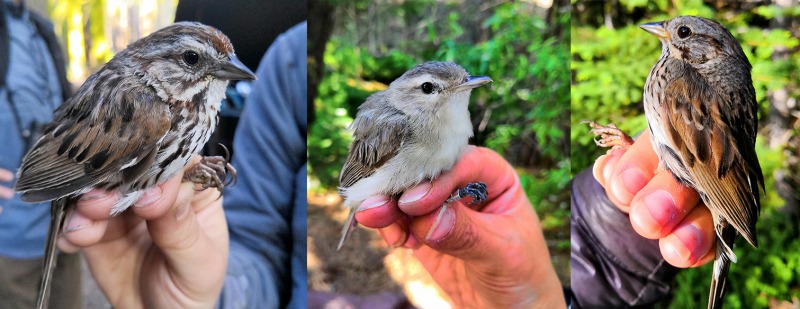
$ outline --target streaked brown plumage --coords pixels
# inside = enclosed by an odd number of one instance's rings
[[[720,308],[726,287],[727,274],[731,262],[737,261],[732,249],[737,235],[741,234],[752,246],[757,247],[756,224],[760,209],[760,187],[763,191],[764,180],[755,150],[757,123],[757,103],[750,73],[751,66],[737,41],[725,27],[712,20],[690,16],[684,16],[661,22],[644,24],[640,27],[658,37],[662,43],[662,55],[651,71],[644,88],[644,109],[654,148],[660,160],[660,168],[667,168],[681,184],[695,189],[711,212],[715,224],[717,244],[708,308]],[[613,129],[595,127],[595,132],[609,138],[599,142],[620,143]]]
[[[129,207],[149,188],[162,183],[176,175],[205,144],[216,126],[220,104],[229,80],[255,78],[254,74],[236,59],[233,48],[226,36],[214,28],[197,23],[178,23],[162,29],[131,44],[86,81],[74,95],[57,109],[53,122],[45,128],[42,136],[24,159],[18,174],[15,190],[20,192],[22,201],[38,202],[53,200],[52,219],[45,257],[45,272],[38,306],[46,305],[50,277],[55,261],[55,239],[63,224],[65,209],[69,199],[96,188],[119,192],[121,198],[113,207],[112,214],[120,213]],[[206,158],[184,177],[206,187],[222,188],[227,162],[219,158]]]

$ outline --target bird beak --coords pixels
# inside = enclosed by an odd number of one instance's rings
[[[255,74],[242,63],[238,59],[234,54],[229,54],[229,61],[218,64],[216,68],[211,71],[211,75],[216,77],[220,79],[229,80],[255,80],[256,78]]]
[[[473,89],[494,81],[488,76],[468,76],[465,82],[461,84],[456,87],[456,91],[459,91]]]
[[[655,22],[643,24],[639,26],[642,29],[652,34],[661,39],[669,39],[669,34],[664,27],[664,23],[663,21],[661,22]]]

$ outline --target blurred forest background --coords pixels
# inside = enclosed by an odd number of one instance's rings
[[[178,0],[143,0],[109,1],[97,0],[93,1],[79,0],[25,0],[26,6],[42,15],[47,17],[53,22],[55,32],[60,39],[68,59],[68,78],[77,87],[91,74],[112,58],[114,54],[122,50],[131,42],[167,25],[172,24],[176,11]]]
[[[568,186],[570,179],[569,142],[569,3],[565,1],[454,1],[432,0],[404,1],[347,1],[323,0],[309,2],[309,96],[311,129],[308,136],[309,214],[309,289],[345,293],[369,294],[384,291],[384,282],[372,284],[355,272],[363,272],[365,276],[383,271],[383,257],[390,252],[374,233],[359,229],[338,254],[334,250],[346,212],[342,210],[337,191],[339,173],[347,153],[352,134],[347,129],[359,107],[371,93],[386,89],[389,83],[416,64],[431,60],[456,62],[473,75],[489,75],[495,82],[472,92],[470,107],[475,136],[469,143],[490,148],[501,154],[516,168],[526,192],[540,217],[564,285],[569,283],[569,197]],[[361,241],[371,242],[376,249],[365,248]],[[372,260],[375,266],[366,266],[364,260]]]
[[[762,198],[761,218],[758,224],[759,248],[754,249],[741,240],[734,250],[739,260],[730,270],[728,291],[725,302],[726,308],[750,308],[775,307],[784,302],[791,302],[796,309],[800,304],[800,228],[797,223],[800,200],[800,109],[797,102],[800,95],[800,8],[795,0],[757,1],[693,1],[643,0],[585,1],[573,0],[571,60],[572,88],[571,133],[573,174],[590,167],[595,158],[606,151],[595,146],[586,126],[579,123],[586,118],[603,124],[614,123],[633,136],[646,129],[642,106],[642,91],[647,75],[661,53],[660,41],[638,28],[639,24],[667,19],[681,15],[695,15],[714,19],[726,26],[739,41],[753,66],[752,75],[760,106],[759,113],[760,124],[757,151],[766,182],[766,196]],[[710,263],[704,267],[682,271],[673,286],[674,299],[664,302],[663,308],[697,308],[706,306],[711,272]]]

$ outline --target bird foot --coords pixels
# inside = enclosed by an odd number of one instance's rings
[[[468,205],[479,205],[486,201],[487,195],[488,193],[486,184],[482,182],[477,182],[475,183],[469,183],[463,188],[457,190],[447,199],[445,203],[449,204],[455,201],[460,200],[466,197],[472,197],[472,201]]]
[[[225,157],[219,156],[207,156],[202,158],[201,161],[184,174],[183,181],[190,181],[202,187],[196,190],[200,191],[212,187],[217,188],[221,193],[225,186],[230,186],[235,185],[237,178],[236,170],[229,162],[229,153],[226,147],[222,146],[226,153]],[[231,176],[230,180],[225,181],[229,172]]]
[[[625,149],[631,146],[635,141],[612,123],[606,126],[601,125],[593,121],[582,121],[582,124],[588,124],[592,128],[589,132],[595,135],[593,140],[597,146],[604,147],[610,147],[613,149],[619,149],[617,148]]]

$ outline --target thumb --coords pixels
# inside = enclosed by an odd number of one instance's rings
[[[468,261],[493,260],[490,257],[498,253],[499,247],[498,239],[504,239],[503,235],[499,235],[497,226],[505,226],[500,222],[506,220],[503,216],[478,212],[469,208],[461,202],[457,201],[448,205],[443,206],[436,211],[431,212],[423,216],[414,217],[411,224],[411,231],[419,241],[437,251]]]

